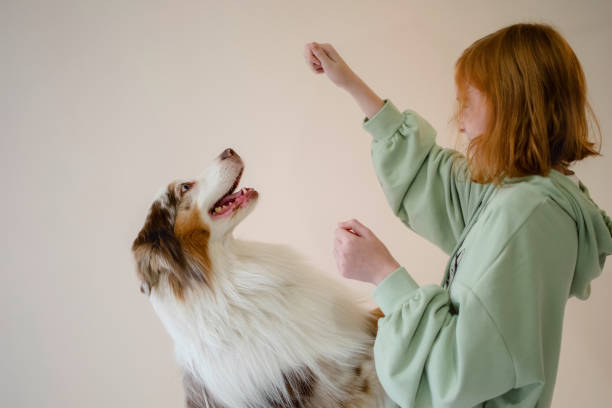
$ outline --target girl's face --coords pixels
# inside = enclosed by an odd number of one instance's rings
[[[462,103],[463,106],[459,115],[459,128],[460,132],[465,133],[469,141],[485,132],[489,116],[488,108],[485,96],[476,88],[469,84],[467,85],[465,99]]]

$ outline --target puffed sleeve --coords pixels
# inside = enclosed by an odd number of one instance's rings
[[[379,320],[378,332],[374,347],[375,365],[378,376],[389,397],[403,408],[412,407],[472,407],[510,390],[514,385],[514,372],[512,358],[491,316],[475,296],[466,296],[458,315],[449,311],[449,294],[438,285],[418,286],[404,268],[400,267],[379,284],[372,295],[386,316]]]
[[[388,202],[394,213],[405,225],[437,246],[447,253],[451,252],[471,215],[489,186],[471,182],[467,173],[465,158],[455,150],[441,147],[435,143],[436,132],[427,121],[413,111],[400,112],[389,100],[385,100],[385,104],[378,113],[371,118],[364,118],[363,128],[373,136],[371,147],[371,156],[376,174]]]

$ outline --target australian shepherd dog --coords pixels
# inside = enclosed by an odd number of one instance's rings
[[[182,373],[187,408],[368,408],[383,407],[388,400],[377,378],[373,357],[373,345],[381,312],[360,305],[346,285],[310,265],[295,251],[284,245],[237,240],[233,236],[233,230],[254,208],[258,200],[258,192],[252,188],[236,190],[244,169],[243,159],[234,151],[226,148],[198,179],[174,181],[160,191],[150,208],[145,223],[132,245],[141,291],[146,295],[174,342],[175,355]]]

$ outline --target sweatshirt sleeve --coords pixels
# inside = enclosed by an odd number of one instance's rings
[[[371,118],[364,118],[363,128],[373,136],[371,147],[371,156],[379,182],[394,213],[407,226],[446,252],[450,253],[484,192],[485,186],[470,181],[467,174],[465,158],[455,150],[441,147],[435,143],[435,131],[428,122],[415,112],[408,110],[402,113],[387,99],[378,113]],[[453,158],[456,158],[457,170],[453,173]]]
[[[374,349],[375,363],[377,374],[387,394],[402,408],[434,406],[439,407],[472,407],[510,390],[514,384],[514,374],[512,358],[493,320],[475,296],[467,296],[458,314],[452,314],[449,309],[449,294],[438,285],[418,286],[402,266],[383,280],[375,290],[373,296],[385,315],[379,322]]]
[[[527,215],[511,211],[499,212],[488,220],[487,230],[502,231],[503,240],[491,239],[496,237],[478,235],[475,246],[466,249],[474,254],[469,262],[467,254],[452,287],[455,304],[451,302],[448,292],[437,285],[418,286],[403,266],[397,269],[376,287],[372,295],[386,317],[379,319],[374,351],[376,371],[387,394],[402,407],[473,407],[489,400],[520,402],[521,406],[536,406],[546,381],[555,382],[552,367],[556,367],[560,344],[563,314],[576,259],[577,240],[573,220],[549,199],[535,206]]]

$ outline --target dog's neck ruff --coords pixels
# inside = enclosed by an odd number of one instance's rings
[[[330,370],[322,368],[322,364],[346,366],[359,357],[371,353],[372,339],[367,332],[365,314],[354,306],[355,300],[345,286],[325,276],[304,261],[300,255],[286,246],[236,240],[230,237],[223,241],[211,242],[208,249],[212,267],[210,287],[202,285],[186,290],[184,300],[176,300],[166,282],[162,281],[151,293],[151,303],[174,340],[176,357],[180,364],[202,383],[219,403],[232,408],[270,406],[269,400],[280,401],[291,396],[283,386],[288,374],[299,377],[314,375],[319,385],[329,390],[329,398],[342,398],[346,391],[338,388],[338,378],[330,378]]]

